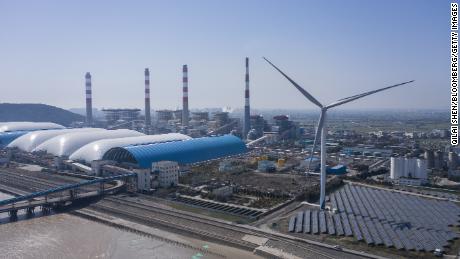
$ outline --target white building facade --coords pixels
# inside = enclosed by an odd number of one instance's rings
[[[175,186],[179,185],[178,184],[179,170],[179,166],[177,162],[171,161],[162,161],[158,162],[152,163],[152,171],[156,174],[158,174],[158,178],[159,186],[165,188]]]
[[[137,187],[138,191],[145,192],[149,192],[151,189],[151,175],[150,170],[146,169],[135,169],[134,171],[137,175]]]

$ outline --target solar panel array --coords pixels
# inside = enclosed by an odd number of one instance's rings
[[[313,234],[326,234],[342,236],[353,236],[356,240],[365,242],[370,245],[379,245],[404,250],[426,251],[431,252],[438,248],[442,249],[449,246],[451,241],[459,237],[458,233],[454,232],[451,227],[459,225],[460,207],[453,202],[424,198],[381,189],[346,184],[344,187],[330,194],[330,207],[336,210],[335,214],[329,211],[310,210],[300,211],[291,218],[289,224],[289,232]]]

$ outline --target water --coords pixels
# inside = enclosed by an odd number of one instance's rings
[[[18,222],[9,222],[6,214],[0,214],[0,244],[1,258],[120,258],[191,258],[198,253],[195,250],[177,246],[170,243],[139,235],[85,219],[67,214],[58,214],[47,216],[41,216],[41,211],[36,211],[36,216],[30,219],[20,215]],[[13,197],[0,192],[0,200]],[[201,258],[210,258],[206,256]]]

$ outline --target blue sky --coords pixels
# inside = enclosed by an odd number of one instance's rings
[[[65,108],[84,107],[84,75],[88,70],[93,76],[93,106],[98,107],[143,107],[143,69],[148,66],[151,71],[151,87],[152,109],[175,108],[181,105],[181,71],[183,63],[189,65],[189,104],[191,108],[216,107],[242,107],[244,103],[244,57],[250,57],[251,82],[251,105],[256,108],[310,109],[315,108],[260,57],[267,57],[322,102],[327,103],[343,97],[408,80],[415,79],[415,84],[375,95],[343,107],[350,109],[391,108],[448,108],[449,104],[450,1],[293,1],[254,0],[210,1],[206,0],[184,1],[12,1],[0,0],[0,102],[45,103]]]

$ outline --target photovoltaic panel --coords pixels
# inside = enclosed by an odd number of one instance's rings
[[[303,227],[304,233],[310,233],[311,229],[311,222],[310,218],[311,212],[310,210],[306,210],[304,213]]]
[[[312,234],[317,234],[319,233],[318,218],[318,212],[317,210],[313,210],[311,215],[312,227]]]
[[[327,233],[326,218],[325,213],[324,211],[320,211],[319,214],[319,218],[320,232],[323,233]]]
[[[337,235],[341,236],[345,235],[344,230],[343,228],[341,219],[340,214],[335,214],[334,213],[333,218],[335,225],[335,227]]]
[[[393,245],[392,238],[388,235],[384,229],[383,224],[382,226],[381,222],[376,219],[373,219],[372,221],[378,233],[378,234],[381,238],[386,247],[392,247]]]
[[[342,219],[342,223],[344,230],[346,236],[353,236],[353,231],[352,233],[351,226],[347,215],[344,211],[343,213],[340,213]]]
[[[358,234],[360,237],[362,241],[363,237],[367,244],[373,244],[374,242],[366,226],[365,225],[363,220],[361,216],[356,216],[356,218],[354,217],[350,217],[350,221],[356,238]],[[356,239],[360,240],[359,238]],[[361,227],[361,231],[360,229]]]
[[[290,232],[294,232],[295,230],[296,216],[292,216],[290,219],[288,227],[288,231]]]
[[[301,233],[303,229],[302,230],[303,226],[303,211],[299,211],[297,215],[296,222],[295,232],[300,233]]]
[[[384,223],[383,226],[386,232],[390,237],[393,244],[396,249],[400,250],[404,248],[404,244],[402,242],[399,238],[398,236],[388,223]]]
[[[330,213],[326,213],[326,220],[327,224],[328,234],[333,235],[335,235],[336,231],[332,216]]]
[[[368,231],[371,235],[372,238],[374,242],[374,244],[378,245],[382,245],[383,244],[383,240],[382,239],[378,233],[378,232],[372,221],[371,222],[370,218],[365,218],[367,219],[364,219],[365,226],[367,227]]]

